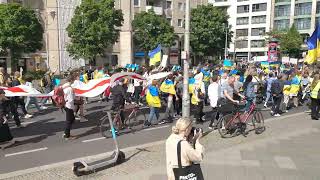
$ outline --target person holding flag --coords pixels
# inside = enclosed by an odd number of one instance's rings
[[[160,91],[167,95],[167,106],[165,114],[165,119],[158,124],[162,124],[167,122],[171,123],[173,120],[173,115],[172,117],[173,109],[173,99],[175,96],[176,100],[180,98],[176,95],[176,92],[173,80],[173,76],[171,73],[167,78],[161,85],[160,87]]]
[[[148,86],[146,94],[146,98],[147,104],[148,104],[150,108],[150,112],[148,120],[144,122],[144,126],[151,126],[151,123],[155,115],[158,121],[160,116],[159,114],[159,110],[161,107],[161,101],[159,95],[159,91],[157,85],[158,84],[157,80],[152,80],[152,84]]]

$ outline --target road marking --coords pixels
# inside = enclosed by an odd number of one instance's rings
[[[23,151],[15,153],[9,154],[5,154],[5,157],[15,156],[18,155],[30,153],[39,151],[43,151],[49,149],[46,147],[42,148],[36,149],[25,151]]]
[[[169,125],[165,125],[167,126],[162,126],[158,127],[150,128],[142,130],[143,131],[151,131],[152,130],[165,128],[171,126]]]
[[[21,124],[25,125],[34,123],[35,122],[37,121],[31,121],[29,122],[22,122]]]
[[[291,158],[283,156],[275,156],[274,159],[276,162],[279,168],[288,169],[297,169],[296,165],[295,164],[292,160]]]
[[[98,137],[100,138],[95,138],[81,141],[84,143],[95,141],[102,140],[106,138],[104,137]]]
[[[40,166],[22,170],[20,170],[8,173],[2,174],[0,174],[0,179],[13,178],[11,177],[19,176],[32,173],[41,171],[62,166],[67,166],[67,165],[71,167],[72,166],[74,162],[82,160],[87,161],[91,161],[95,159],[99,159],[104,158],[113,154],[114,152],[115,151],[112,151],[104,153],[88,156],[80,158],[76,158],[74,159],[56,163]],[[132,151],[137,149],[138,148],[142,149],[158,145],[164,144],[166,140],[161,140],[159,141],[153,142],[134,146],[125,148],[121,148],[121,152],[122,150],[124,153]]]

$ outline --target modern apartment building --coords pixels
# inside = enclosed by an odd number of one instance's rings
[[[229,57],[241,61],[246,61],[256,56],[265,56],[267,53],[267,46],[265,34],[270,31],[270,14],[272,6],[271,4],[271,0],[209,0],[209,2],[216,6],[226,9],[230,17],[228,22],[233,32],[233,36],[232,41],[228,50]]]
[[[42,67],[49,67],[53,70],[57,68],[61,71],[66,70],[71,67],[79,67],[87,64],[90,62],[83,60],[74,60],[71,58],[66,50],[66,46],[69,41],[67,34],[66,29],[72,18],[75,9],[81,2],[81,0],[0,0],[0,3],[7,3],[16,2],[35,10],[39,16],[40,21],[43,25],[45,31],[44,36],[44,44],[43,49],[38,52],[31,54],[25,54],[19,62],[19,66],[25,68],[23,69],[32,70]],[[144,53],[140,51],[134,44],[132,40],[133,34],[131,23],[134,18],[136,13],[153,9],[155,13],[164,17],[171,23],[179,37],[177,40],[176,46],[171,48],[170,58],[173,62],[177,63],[181,43],[184,30],[185,4],[185,0],[116,0],[115,7],[122,10],[124,17],[124,22],[121,30],[119,39],[112,48],[106,49],[104,56],[97,58],[96,62],[92,62],[97,66],[104,66],[106,63],[124,65],[130,63],[136,63],[140,64],[144,63]],[[0,66],[7,67],[8,71],[11,72],[10,61],[10,57],[0,57]],[[207,0],[191,0],[191,8],[201,4],[207,4]]]
[[[271,28],[277,30],[285,30],[289,28],[294,24],[298,31],[305,37],[309,37],[314,30],[316,25],[320,22],[320,0],[272,0],[273,7],[272,8],[272,21]]]

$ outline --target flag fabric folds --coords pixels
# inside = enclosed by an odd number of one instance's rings
[[[161,84],[160,89],[162,92],[170,94],[175,95],[176,93],[173,81],[169,79],[167,79]]]
[[[320,57],[320,48],[319,44],[320,34],[319,28],[317,25],[316,28],[312,35],[308,40],[307,43],[308,49],[308,53],[305,60],[308,64],[312,64],[316,62],[317,62],[317,58]]]
[[[157,65],[155,64],[161,61],[161,46],[160,44],[157,46],[158,47],[148,53],[148,55],[150,58],[150,65]]]
[[[154,107],[161,107],[161,101],[160,101],[158,89],[154,86],[150,85],[147,90],[146,99],[147,102],[149,106]]]

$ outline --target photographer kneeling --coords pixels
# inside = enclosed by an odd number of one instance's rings
[[[201,145],[199,140],[202,136],[202,129],[196,129],[192,127],[192,121],[188,118],[180,118],[176,123],[176,125],[172,127],[172,133],[169,137],[166,142],[166,150],[167,170],[168,180],[174,180],[178,177],[185,176],[183,177],[189,176],[191,179],[195,177],[199,180],[203,179],[201,169],[199,165],[194,165],[194,163],[199,163],[203,158],[204,147]],[[179,159],[178,154],[181,154]],[[180,159],[180,165],[178,164]],[[188,143],[191,142],[192,144]]]

